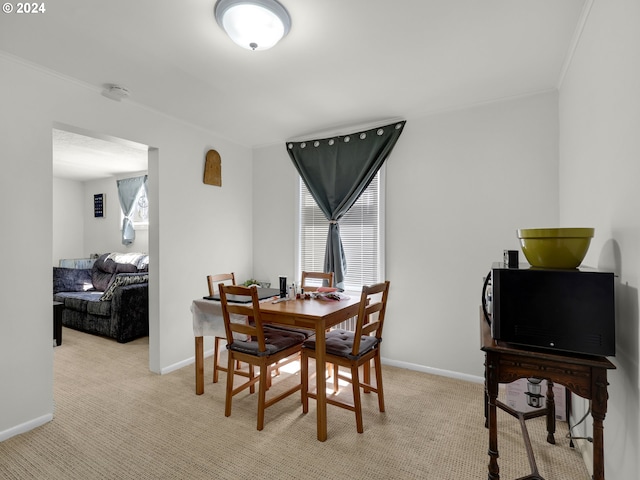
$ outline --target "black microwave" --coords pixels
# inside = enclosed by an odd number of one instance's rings
[[[493,263],[490,275],[485,279],[482,298],[485,317],[490,322],[493,339],[519,345],[590,355],[615,356],[615,318],[614,273],[589,268],[565,269],[544,269],[521,264],[516,268],[508,268],[504,263]]]

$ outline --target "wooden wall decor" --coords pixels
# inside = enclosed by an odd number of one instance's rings
[[[221,186],[222,184],[221,179],[221,158],[219,154],[216,150],[209,150],[206,155],[203,182],[208,185]]]

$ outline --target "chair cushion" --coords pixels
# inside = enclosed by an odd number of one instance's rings
[[[227,345],[228,349],[257,356],[268,356],[286,349],[297,344],[301,344],[305,339],[304,334],[266,327],[265,326],[264,331],[266,352],[259,352],[259,348],[258,341],[254,339],[247,341],[242,341],[236,340],[232,343]]]
[[[336,329],[326,333],[326,352],[332,355],[344,357],[352,360],[356,360],[379,344],[380,342],[376,337],[370,336],[362,336],[361,338],[359,351],[357,355],[352,355],[354,339],[354,332],[341,329]],[[303,343],[303,348],[306,348],[315,350],[316,346],[316,339],[314,335]]]

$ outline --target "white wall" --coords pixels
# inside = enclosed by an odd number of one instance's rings
[[[616,302],[616,356],[613,360],[618,369],[609,374],[609,397],[607,418],[604,424],[605,438],[605,467],[607,478],[618,479],[637,478],[640,470],[640,420],[639,367],[640,347],[638,296],[640,269],[640,90],[640,4],[634,0],[612,0],[605,2],[594,2],[574,56],[560,90],[560,218],[564,224],[594,227],[596,233],[584,262],[616,271],[619,280]]]
[[[0,56],[3,85],[0,95],[0,155],[3,169],[0,178],[0,223],[3,227],[0,243],[4,256],[3,267],[12,273],[12,281],[0,289],[0,302],[3,307],[0,347],[0,386],[0,440],[50,419],[53,413],[51,272],[53,217],[51,205],[53,192],[52,169],[52,128],[70,126],[84,131],[132,141],[153,147],[149,167],[150,216],[150,365],[153,371],[167,371],[194,355],[190,302],[206,292],[206,273],[233,269],[240,277],[252,275],[252,195],[251,191],[252,151],[213,134],[137,105],[133,101],[114,102],[104,97],[94,88],[39,70],[8,57]],[[222,157],[222,188],[203,185],[202,178],[206,152],[213,147]]]
[[[52,265],[57,266],[60,258],[80,258],[84,256],[84,185],[80,182],[65,179],[53,178],[52,213],[53,217],[52,250]]]
[[[483,358],[479,349],[479,310],[482,282],[492,263],[501,260],[504,249],[518,249],[517,228],[555,226],[558,222],[558,183],[557,94],[548,93],[422,118],[410,118],[387,164],[386,207],[386,273],[391,285],[383,353],[386,362],[422,370],[431,370],[478,379],[483,375]],[[254,150],[254,272],[257,277],[275,282],[279,273],[293,276],[295,256],[295,206],[297,175],[282,143]]]
[[[93,254],[100,254],[108,252],[138,252],[149,253],[149,228],[137,228],[135,241],[132,245],[124,246],[121,241],[121,212],[117,191],[116,176],[104,179],[82,182],[67,179],[53,178],[53,196],[52,200],[53,218],[53,242],[52,265],[57,267],[61,258],[86,258]],[[93,196],[96,192],[105,194],[105,217],[94,217],[93,204]],[[147,173],[141,171],[140,176]]]
[[[295,235],[297,182],[299,177],[288,156],[283,141],[282,145],[276,145],[254,149],[253,196],[254,215],[253,219],[254,239],[253,249],[254,265],[254,274],[256,279],[270,281],[273,287],[278,288],[278,276],[285,275],[289,282],[298,281],[295,270]]]

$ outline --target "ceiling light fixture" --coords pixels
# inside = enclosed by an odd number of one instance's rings
[[[266,50],[277,44],[283,37],[287,35],[291,27],[291,19],[286,9],[276,0],[218,0],[214,8],[214,14],[217,22],[221,27],[237,45],[250,50]]]

